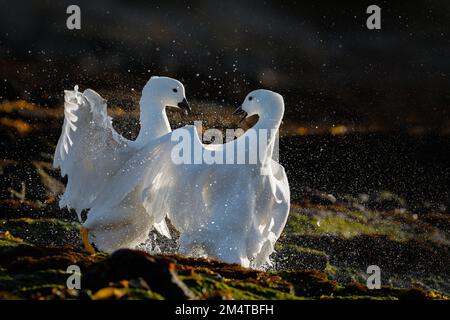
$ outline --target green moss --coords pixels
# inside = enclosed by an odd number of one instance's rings
[[[10,290],[10,288],[13,288],[15,284],[15,279],[10,275],[8,273],[6,269],[0,267],[0,291],[6,290]]]
[[[127,290],[127,293],[125,297],[125,300],[165,300],[165,298],[161,295],[150,290],[138,289],[131,289],[131,288]]]
[[[22,287],[14,291],[16,292],[24,294],[25,293],[35,292],[42,291],[46,289],[50,289],[50,290],[54,288],[61,289],[65,289],[66,287],[62,285],[48,284],[41,284],[37,285]]]
[[[13,241],[2,239],[0,239],[0,247],[5,247],[16,246],[20,244],[19,242]]]
[[[317,231],[320,233],[325,233],[335,235],[343,236],[344,238],[348,238],[356,236],[362,234],[373,234],[374,230],[368,225],[353,221],[350,221],[344,218],[336,216],[332,216],[322,219],[315,219],[315,223],[318,227]]]
[[[403,241],[408,240],[413,237],[408,230],[404,230],[403,224],[398,221],[394,221],[383,218],[378,212],[368,211],[367,212],[353,211],[342,208],[338,212],[328,211],[324,215],[322,210],[303,212],[301,208],[296,208],[290,216],[286,226],[285,233],[291,236],[319,236],[328,234],[338,236],[345,238],[351,238],[360,235],[386,235],[390,240]]]
[[[254,294],[257,298],[255,299],[285,300],[293,300],[291,299],[297,300],[301,298],[294,295],[262,286],[257,284],[245,282],[228,282],[228,286],[233,288],[236,290],[240,290],[243,295]]]
[[[281,246],[283,250],[288,250],[292,252],[296,252],[302,254],[315,255],[320,256],[327,257],[327,254],[323,251],[318,250],[310,248],[298,246],[293,244],[286,244]]]
[[[0,225],[1,229],[8,229],[8,227],[24,228],[25,227],[34,227],[39,228],[45,226],[55,226],[67,231],[77,229],[79,228],[79,224],[71,221],[66,221],[54,218],[46,218],[34,219],[25,217],[21,217],[23,218],[0,220]]]
[[[26,217],[21,218],[0,220],[0,232],[10,231],[14,236],[22,238],[29,243],[42,246],[47,246],[56,244],[64,244],[68,243],[73,244],[74,238],[78,234],[79,224],[75,222],[62,220],[54,218],[44,218],[34,219]]]
[[[191,276],[180,276],[180,279],[193,291],[195,295],[200,296],[206,296],[204,297],[212,296],[217,294],[221,294],[228,295],[231,293],[231,289],[223,283],[218,281],[214,281],[213,279],[207,277],[203,277],[196,275]]]
[[[289,218],[284,232],[292,236],[299,236],[316,234],[316,227],[312,218],[307,215],[303,214],[291,214]]]
[[[320,299],[323,300],[331,299],[334,300],[398,300],[398,298],[397,297],[387,296],[379,296],[362,295],[342,296],[337,296],[334,295],[330,296],[321,296]]]
[[[0,247],[12,247],[16,246],[20,244],[26,244],[21,238],[15,237],[8,231],[4,232],[1,232],[0,235]]]
[[[329,276],[334,277],[334,275],[336,275],[338,268],[330,263],[328,262],[325,267],[324,272]]]
[[[253,283],[232,280],[224,281],[220,281],[204,276],[195,275],[193,276],[180,276],[180,279],[198,296],[205,297],[211,297],[219,295],[239,300],[250,300],[273,299],[299,299],[298,297],[281,291],[266,287]]]
[[[34,273],[29,273],[9,275],[5,269],[0,269],[0,283],[8,290],[15,292],[21,291],[24,292],[30,290],[36,290],[36,288],[65,286],[68,275],[64,271],[60,270],[53,270],[51,269],[33,272]]]

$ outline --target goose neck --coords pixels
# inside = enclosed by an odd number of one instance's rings
[[[140,131],[138,136],[136,142],[140,144],[144,144],[161,136],[171,131],[170,124],[168,120],[166,112],[164,103],[161,101],[148,99],[141,101],[140,120]]]

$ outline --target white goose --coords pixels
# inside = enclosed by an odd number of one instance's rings
[[[269,257],[286,223],[290,205],[290,193],[288,181],[283,167],[273,159],[273,151],[277,133],[284,113],[284,100],[279,94],[266,90],[256,90],[249,94],[242,105],[236,112],[245,114],[245,116],[258,115],[259,119],[254,127],[236,140],[218,145],[203,145],[194,126],[189,126],[178,129],[145,147],[130,159],[125,166],[127,172],[119,173],[112,180],[107,192],[97,200],[99,204],[113,207],[128,197],[128,191],[137,189],[142,196],[143,205],[156,222],[162,222],[167,214],[174,226],[181,232],[180,241],[180,251],[184,254],[195,254],[199,252],[232,263],[238,263],[247,267],[259,267],[266,263],[270,263]],[[246,160],[253,155],[252,151],[257,151],[257,162],[238,164],[238,153],[243,147]],[[258,150],[251,150],[244,144],[254,134],[257,138]],[[235,164],[204,163],[203,159],[228,159]],[[178,164],[180,155],[185,159],[184,163]],[[180,148],[180,139],[185,144]]]
[[[91,209],[94,202],[105,189],[114,175],[123,168],[124,164],[148,143],[171,131],[170,125],[165,110],[166,106],[180,108],[186,113],[190,109],[185,97],[184,85],[177,80],[165,77],[152,77],[143,88],[140,104],[140,133],[135,141],[128,140],[117,133],[112,125],[111,119],[107,114],[107,107],[106,100],[93,90],[88,89],[80,93],[77,86],[71,91],[65,91],[64,112],[65,116],[62,131],[55,152],[53,164],[55,168],[60,167],[62,176],[68,176],[67,186],[64,194],[60,200],[60,207],[66,207],[75,209],[81,222],[81,210]],[[81,230],[82,240],[89,253],[94,251],[88,239],[88,231],[91,235],[91,240],[100,250],[111,251],[121,247],[130,247],[138,244],[148,234],[144,234],[151,228],[151,222],[143,207],[135,204],[143,202],[135,201],[132,194],[113,210],[103,210],[97,206],[96,210],[90,210],[88,217]],[[167,228],[156,226],[160,232],[168,236]]]

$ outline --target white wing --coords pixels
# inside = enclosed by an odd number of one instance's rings
[[[233,164],[202,166],[203,176],[192,177],[184,183],[200,185],[202,189],[201,198],[207,210],[201,214],[206,220],[194,223],[189,230],[192,230],[190,235],[184,235],[181,245],[191,246],[197,244],[203,244],[211,254],[225,261],[239,263],[244,266],[259,267],[266,263],[270,263],[269,256],[274,250],[274,246],[285,226],[289,212],[290,202],[290,190],[285,170],[273,157],[274,147],[278,140],[274,139],[268,146],[261,163],[255,164]],[[207,153],[214,148],[214,153],[220,153],[225,159],[227,150],[226,145],[213,146],[204,146],[203,153]],[[230,144],[234,149],[242,136]],[[200,213],[197,208],[191,215]],[[234,157],[238,149],[235,149]]]
[[[244,266],[258,268],[266,263],[270,263],[269,256],[274,250],[274,246],[285,226],[289,212],[290,199],[288,182],[283,167],[276,162],[272,160],[273,169],[278,175],[269,174],[261,175],[261,168],[256,165],[215,165],[204,168],[208,173],[208,183],[203,185],[209,190],[202,198],[210,211],[203,215],[207,217],[207,221],[201,221],[205,226],[204,230],[199,231],[199,223],[193,226],[191,235],[184,235],[184,245],[191,246],[197,244],[205,246],[208,252],[218,258],[231,263],[239,263]],[[191,180],[187,183],[202,183],[195,180]]]
[[[106,101],[94,91],[89,89],[80,94],[77,85],[73,91],[65,91],[64,113],[65,117],[61,135],[58,142],[55,152],[53,164],[55,168],[60,167],[62,176],[69,176],[66,190],[60,201],[60,207],[65,206],[76,209],[80,219],[81,210],[89,208],[108,180],[123,164],[131,155],[132,149],[129,145],[130,142],[118,134],[112,126],[111,120],[107,113]]]
[[[275,243],[280,236],[286,224],[290,207],[290,190],[286,174],[284,169],[276,160],[271,159],[272,174],[260,177],[260,187],[261,192],[259,192],[256,200],[257,206],[252,221],[252,227],[255,232],[252,237],[248,237],[248,254],[252,259],[252,266],[258,268],[266,263],[271,264],[269,257],[274,250]]]
[[[201,175],[198,166],[178,166],[174,164],[171,158],[172,151],[177,142],[171,140],[172,134],[176,135],[179,130],[195,131],[195,127],[190,126],[178,129],[171,133],[167,134],[148,144],[130,158],[109,182],[105,190],[92,204],[93,208],[102,206],[111,208],[119,205],[130,192],[137,190],[141,195],[142,204],[154,222],[154,227],[162,234],[170,237],[165,221],[166,216],[171,218],[173,224],[180,232],[191,225],[189,219],[192,215],[192,210],[187,214],[183,214],[194,207],[201,211],[203,205],[201,199],[196,195],[201,194],[201,189],[194,184],[187,182],[198,178],[197,174]]]

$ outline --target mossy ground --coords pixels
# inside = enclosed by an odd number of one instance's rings
[[[403,286],[396,286],[394,279],[402,276],[392,271],[387,272],[389,277],[380,290],[368,290],[364,283],[367,276],[358,261],[341,261],[325,247],[309,246],[305,239],[323,241],[322,237],[334,237],[335,241],[349,241],[357,235],[366,235],[373,226],[367,225],[362,230],[358,224],[353,230],[350,222],[353,216],[340,215],[328,220],[327,233],[317,225],[317,216],[303,214],[299,217],[301,210],[299,205],[295,205],[285,233],[277,246],[279,255],[290,255],[290,260],[309,261],[311,266],[304,265],[300,268],[283,267],[283,261],[276,261],[276,266],[265,271],[250,270],[234,265],[228,265],[214,260],[194,259],[173,255],[166,256],[175,262],[174,267],[179,279],[192,291],[196,299],[404,299],[448,299],[448,279],[438,270],[428,270],[425,278],[417,274],[407,282],[396,281]],[[83,252],[76,234],[78,226],[74,221],[56,220],[52,218],[23,218],[5,219],[0,225],[0,298],[13,299],[168,299],[172,297],[160,295],[157,288],[134,288],[127,285],[131,279],[112,283],[99,290],[84,289],[80,291],[67,289],[66,282],[69,275],[64,267],[74,263],[88,267],[108,258],[108,254],[100,253],[94,256],[90,256]],[[29,250],[23,248],[35,248],[43,251],[45,256],[34,256],[33,249],[29,256],[23,254]],[[405,244],[409,240],[402,238],[385,239]],[[53,245],[44,245],[47,241],[40,238],[51,236]],[[294,243],[293,238],[302,236],[304,243]],[[340,219],[346,221],[333,226],[329,223]],[[393,231],[396,226],[392,224],[390,229],[376,229]],[[73,237],[64,237],[73,232]],[[396,234],[377,234],[387,236]]]
[[[438,290],[449,293],[450,288],[448,280],[444,280],[443,275],[449,275],[450,267],[444,262],[450,255],[448,230],[445,226],[450,221],[446,213],[433,213],[433,217],[416,215],[404,209],[387,211],[363,209],[356,210],[342,203],[324,206],[301,203],[293,206],[287,227],[276,247],[280,252],[280,267],[285,268],[297,265],[296,261],[303,261],[303,267],[319,269],[325,272],[329,278],[345,284],[351,281],[365,282],[367,278],[366,269],[372,263],[381,267],[385,283],[392,287],[419,287],[430,290]],[[434,222],[440,220],[440,225]]]
[[[177,277],[194,293],[194,299],[301,299],[428,299],[449,299],[445,294],[432,290],[394,288],[386,286],[379,290],[368,290],[364,285],[354,282],[343,286],[329,279],[326,273],[315,270],[267,271],[261,271],[249,270],[236,265],[229,265],[213,260],[193,259],[172,255],[168,257],[174,262]],[[45,263],[40,262],[40,258],[32,251],[28,257],[22,255],[29,245],[25,245],[20,241],[5,240],[0,249],[0,258],[8,257],[10,260],[6,267],[0,267],[0,298],[15,299],[152,299],[170,299],[170,296],[164,296],[157,292],[159,288],[134,287],[130,285],[134,279],[124,279],[120,281],[112,282],[107,286],[98,290],[92,290],[88,288],[80,290],[71,290],[66,288],[66,281],[70,275],[64,268],[54,268],[56,265],[60,267],[73,261],[87,268],[108,258],[106,254],[99,254],[93,257],[81,252],[75,248],[67,247],[49,252]],[[46,254],[46,249],[42,248],[42,254]]]

